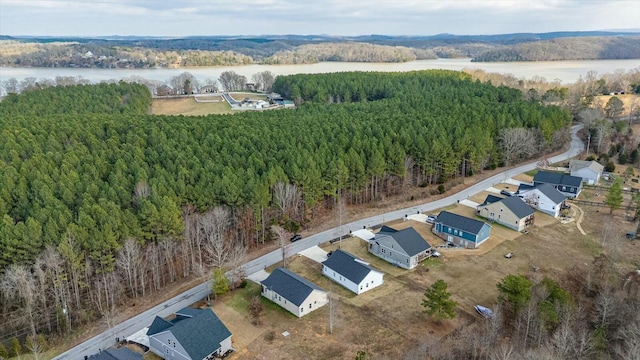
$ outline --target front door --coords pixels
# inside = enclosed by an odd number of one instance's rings
[[[452,241],[453,243],[453,236],[449,235],[448,234],[447,241],[451,243]]]

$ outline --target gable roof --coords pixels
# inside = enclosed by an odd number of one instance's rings
[[[143,355],[133,351],[125,347],[117,349],[111,348],[103,350],[97,354],[92,355],[87,358],[90,360],[143,360]]]
[[[580,177],[573,176],[559,173],[543,171],[540,171],[534,176],[533,181],[535,183],[546,183],[556,185],[561,185],[575,187],[579,187],[582,183],[582,178]]]
[[[509,197],[502,199],[501,203],[517,216],[517,217],[521,219],[531,215],[535,213],[535,210],[528,205],[520,198],[516,196],[512,196],[514,197]]]
[[[479,205],[482,206],[493,203],[503,200],[503,199],[504,198],[489,194],[487,196],[482,204]]]
[[[536,186],[525,183],[520,183],[520,184],[516,193],[520,193],[522,191],[528,191],[534,189],[535,187]]]
[[[437,218],[436,222],[448,225],[467,232],[474,234],[478,234],[482,228],[486,223],[481,221],[445,211],[441,211]]]
[[[597,173],[602,173],[604,169],[603,165],[595,161],[572,160],[570,162],[569,168],[571,172],[579,170],[584,168],[588,168],[593,171]]]
[[[160,317],[156,316],[156,317],[147,331],[147,335],[154,335],[154,334],[162,332],[169,328],[173,325],[172,323]]]
[[[325,291],[311,282],[285,268],[277,268],[264,280],[261,283],[271,290],[275,292],[297,306],[300,306],[313,290]]]
[[[431,246],[415,229],[411,227],[401,230],[397,230],[383,225],[378,234],[392,237],[395,242],[405,251],[408,256],[414,256],[431,248]]]
[[[559,204],[566,200],[566,196],[556,189],[553,185],[549,184],[543,184],[536,187],[537,191],[538,190],[546,196],[552,201],[556,204]]]
[[[186,308],[176,312],[176,318],[169,322],[157,316],[146,334],[150,336],[165,331],[170,331],[190,357],[194,359],[203,359],[220,348],[221,342],[228,338],[232,334],[211,309],[190,309]],[[151,331],[165,326],[166,324],[159,322],[157,323],[163,325],[153,328],[159,318],[171,325],[162,330],[155,332]]]
[[[353,255],[345,251],[338,249],[333,252],[322,264],[335,271],[344,277],[356,284],[358,284],[372,271],[377,271],[367,264]]]

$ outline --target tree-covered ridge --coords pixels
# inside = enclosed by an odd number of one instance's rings
[[[19,96],[14,93],[8,94],[0,104],[0,116],[8,120],[9,116],[42,117],[57,114],[71,115],[82,114],[146,114],[151,104],[152,98],[147,88],[139,84],[122,82],[116,84],[78,85],[65,87],[61,86],[40,89],[36,88]],[[0,124],[4,125],[4,121],[0,119]]]
[[[554,133],[570,124],[568,112],[520,100],[519,92],[472,81],[460,72],[426,71],[409,73],[351,73],[278,77],[279,90],[299,89],[303,105],[295,110],[198,117],[172,117],[144,115],[141,109],[149,94],[128,97],[124,110],[108,98],[141,92],[144,87],[126,84],[55,88],[22,94],[1,102],[0,155],[0,243],[2,250],[0,266],[32,260],[46,244],[59,244],[62,238],[72,237],[81,250],[107,271],[114,266],[113,254],[129,236],[144,241],[180,238],[184,229],[182,209],[188,205],[202,211],[221,204],[237,209],[261,210],[268,207],[286,212],[273,196],[276,183],[293,184],[301,191],[301,202],[287,214],[299,221],[327,197],[335,196],[341,189],[350,202],[369,202],[384,193],[398,192],[396,179],[407,179],[410,185],[434,183],[496,165],[502,160],[496,138],[500,129],[512,127],[538,128],[549,143]],[[101,103],[114,104],[115,108],[90,107],[93,102],[77,100],[85,91],[87,98],[105,98]],[[34,101],[56,98],[55,106],[48,107]],[[341,104],[325,105],[329,96],[340,97]],[[253,229],[254,240],[260,230]]]
[[[499,47],[485,51],[477,55],[472,61],[483,62],[536,61],[579,60],[612,59],[635,59],[640,58],[640,36],[619,36],[617,37],[591,37],[563,38],[541,41],[521,43]]]

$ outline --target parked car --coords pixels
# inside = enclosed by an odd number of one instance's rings
[[[500,194],[510,197],[514,195],[515,194],[506,190],[502,190],[501,189]]]
[[[303,238],[302,237],[300,234],[296,234],[294,235],[290,238],[291,243],[292,242],[294,242],[299,240]]]
[[[426,221],[428,223],[433,223],[437,220],[437,216],[433,215],[428,215]]]

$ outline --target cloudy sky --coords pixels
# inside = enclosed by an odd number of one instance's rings
[[[349,35],[377,34],[398,35],[432,35],[441,33],[464,34],[492,34],[522,32],[544,32],[573,30],[640,29],[640,0],[486,0],[482,1],[472,0],[0,0],[0,35],[13,35],[90,36],[103,35],[143,35],[166,36],[210,35],[311,34]]]

